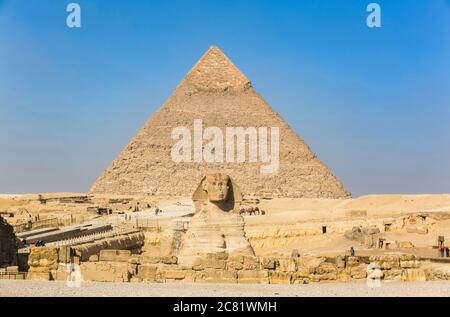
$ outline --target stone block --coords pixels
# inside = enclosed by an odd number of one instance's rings
[[[323,262],[325,263],[322,263],[316,268],[314,273],[320,275],[330,273],[337,273],[337,269],[335,265],[331,263]]]
[[[141,283],[142,281],[142,279],[138,277],[133,277],[131,278],[130,279],[130,283]]]
[[[201,260],[201,267],[205,269],[209,268],[214,269],[216,269],[225,270],[227,262],[225,261],[227,260],[220,260],[212,258],[205,258]]]
[[[268,275],[268,270],[242,270],[238,271],[238,283],[244,284],[266,284],[269,282]]]
[[[287,272],[296,272],[297,270],[297,261],[291,258],[283,258],[285,259],[280,259],[278,260],[278,264],[279,264],[277,268],[278,271]]]
[[[28,272],[27,275],[27,280],[36,280],[45,281],[49,281],[51,276],[50,277],[50,272]]]
[[[400,267],[405,269],[414,268],[419,268],[420,266],[420,261],[416,260],[408,260],[406,261],[400,261]]]
[[[317,282],[325,280],[336,280],[338,276],[337,275],[337,269],[335,265],[331,263],[323,262],[314,270],[314,274],[310,274],[310,280],[316,282]]]
[[[288,272],[284,272],[270,271],[269,274],[269,283],[272,284],[291,284],[293,280],[293,274]]]
[[[367,276],[367,265],[363,264],[358,265],[360,266],[355,266],[347,268],[347,271],[352,279],[365,279]]]
[[[384,280],[401,281],[402,279],[402,273],[403,273],[401,269],[391,269],[389,270],[383,270],[383,272]]]
[[[270,258],[262,258],[261,261],[261,265],[263,269],[267,269],[274,270],[277,268],[278,261],[276,258],[272,258],[268,257]]]
[[[128,261],[129,264],[133,264],[137,265],[140,264],[140,260],[139,256],[132,256]]]
[[[36,247],[32,246],[34,247],[30,247],[30,253],[28,259],[28,264],[30,269],[37,268],[46,268],[46,270],[57,269],[59,260],[59,253],[58,248],[50,247]]]
[[[200,281],[204,282],[213,283],[237,283],[237,280],[238,276],[236,272],[237,271],[229,270],[205,269],[202,273],[201,277],[197,279],[196,278],[196,282]]]
[[[293,275],[292,284],[309,284],[309,278],[295,278]]]
[[[219,252],[215,253],[211,253],[207,254],[207,258],[209,258],[219,260],[226,260],[230,257],[229,256],[227,252]]]
[[[66,268],[67,267],[60,266],[56,272],[56,277],[55,279],[59,281],[66,281],[69,275],[69,273]]]
[[[403,270],[401,279],[404,281],[425,281],[427,280],[426,275],[424,270],[415,268],[409,268],[411,269],[407,269]]]
[[[337,272],[333,273],[317,274],[314,274],[310,275],[310,279],[312,282],[329,281],[333,280],[337,280]]]
[[[99,259],[100,261],[121,262],[127,262],[131,256],[131,251],[127,250],[101,250],[100,253]]]
[[[320,264],[325,262],[325,258],[323,257],[305,256],[301,256],[297,261],[298,268],[306,268],[308,269],[310,273],[314,273],[315,269],[320,266]]]
[[[186,271],[182,270],[166,270],[168,271],[164,271],[164,275],[165,279],[177,280],[181,280],[185,278],[186,274]]]
[[[345,258],[344,257],[339,255],[335,259],[336,267],[339,268],[345,268],[346,264],[345,262]]]
[[[294,273],[294,277],[297,278],[309,278],[309,275],[314,273],[315,269],[315,268],[298,267],[297,271]]]
[[[358,257],[351,257],[351,256],[347,258],[346,267],[355,267],[360,265],[360,262]]]
[[[260,268],[260,264],[259,259],[255,257],[246,256],[242,258],[244,258],[243,265],[243,269],[246,270],[257,270]]]
[[[380,233],[380,229],[378,227],[374,226],[371,226],[363,229],[363,233],[369,235],[379,234]]]
[[[166,264],[173,264],[173,265],[177,264],[178,260],[179,259],[175,256],[163,256],[165,257],[161,257],[161,263]]]
[[[11,273],[19,273],[19,269],[18,266],[9,266],[6,268],[6,272]]]
[[[156,265],[148,264],[141,264],[143,265],[139,265],[137,271],[137,277],[143,280],[143,281],[152,282],[156,280],[156,275],[157,269],[158,269]]]
[[[384,270],[396,269],[400,267],[400,255],[396,254],[386,254],[384,255],[379,255],[371,256],[370,258],[370,262],[374,262],[379,264],[381,269]]]
[[[139,262],[143,264],[156,264],[161,262],[161,257],[159,256],[155,256],[143,255],[139,257]]]
[[[351,276],[349,272],[348,273],[349,269],[338,268],[337,277],[338,280],[342,282],[346,282],[351,281]]]
[[[234,270],[242,270],[244,268],[244,264],[240,262],[231,261],[227,261],[227,269]]]
[[[422,224],[413,225],[415,224],[406,226],[406,231],[409,233],[426,234],[428,233],[428,229],[426,225]]]
[[[398,244],[398,248],[414,248],[414,246],[412,242],[410,241],[399,241]]]

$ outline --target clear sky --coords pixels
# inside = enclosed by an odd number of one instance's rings
[[[197,0],[162,1],[80,0],[82,28],[70,30],[66,25],[66,6],[72,1],[58,0],[0,0],[0,193],[17,193],[57,191],[87,191],[97,177],[119,153],[146,120],[164,103],[180,80],[210,45],[217,44],[251,80],[255,88],[268,102],[306,141],[312,149],[354,195],[385,193],[450,193],[450,0],[399,0],[375,1],[381,5],[382,28],[368,28],[366,22],[368,1],[354,0],[331,1]]]

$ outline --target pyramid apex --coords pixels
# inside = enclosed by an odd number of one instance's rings
[[[252,87],[251,82],[216,45],[211,45],[209,48],[200,59],[188,73],[179,86],[189,87],[189,90],[200,91],[245,91]]]

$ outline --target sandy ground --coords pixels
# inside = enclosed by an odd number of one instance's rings
[[[111,296],[130,297],[217,297],[312,297],[330,296],[335,297],[348,297],[352,296],[361,297],[386,297],[428,296],[437,297],[450,297],[450,281],[410,282],[383,282],[380,288],[370,289],[365,282],[353,283],[316,283],[305,285],[257,285],[235,284],[184,284],[110,283],[85,282],[79,287],[68,287],[65,282],[59,282],[0,280],[0,297],[10,297],[21,296],[30,297],[34,296],[53,297],[69,297],[73,296],[90,297],[107,297]]]

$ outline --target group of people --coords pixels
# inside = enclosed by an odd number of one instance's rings
[[[45,247],[45,242],[42,240],[37,240],[34,245],[37,247]],[[25,238],[21,240],[22,244],[22,247],[27,247],[29,246],[28,242]]]
[[[37,242],[36,240],[35,246],[40,247],[45,247],[45,242],[42,240],[38,240]]]
[[[163,210],[158,207],[156,207],[155,210],[155,215],[159,215],[158,214],[163,212]]]
[[[448,257],[446,258],[450,257],[450,251],[449,247],[446,247],[442,244],[439,248],[440,253],[440,257]]]
[[[242,215],[247,215],[251,216],[254,215],[264,215],[267,213],[263,210],[260,210],[259,207],[251,207],[240,206],[239,213]]]

